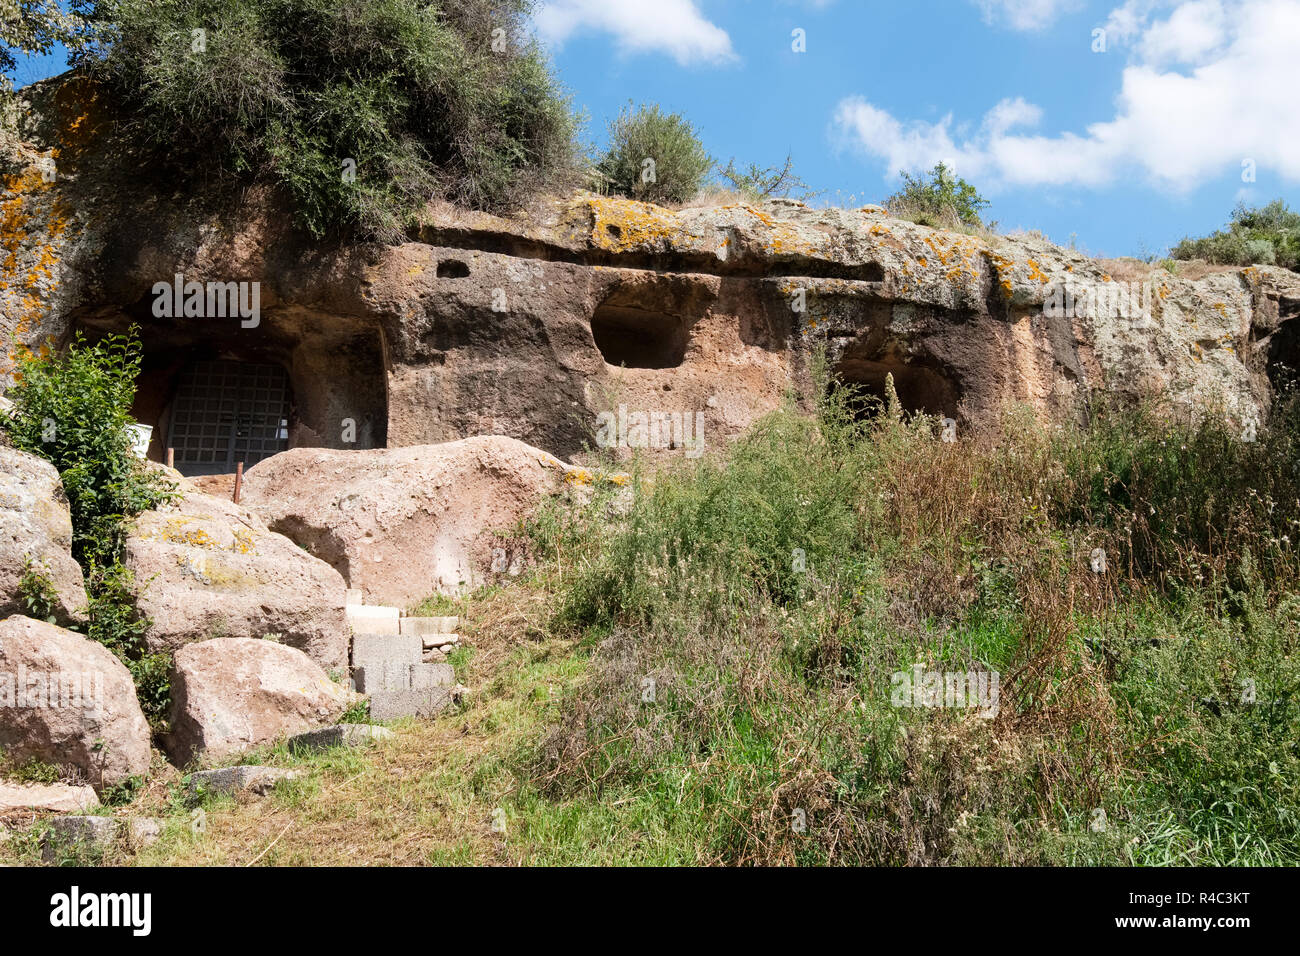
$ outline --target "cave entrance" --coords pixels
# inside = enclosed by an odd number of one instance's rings
[[[1284,319],[1272,334],[1268,342],[1267,365],[1267,375],[1276,396],[1300,390],[1300,303],[1284,301],[1282,312]]]
[[[851,407],[857,417],[864,417],[886,400],[886,377],[892,374],[896,393],[905,413],[955,418],[961,393],[955,382],[938,370],[924,365],[909,364],[900,360],[877,361],[847,357],[836,366],[832,386],[849,390]]]
[[[596,345],[606,363],[610,365],[644,369],[665,369],[679,367],[684,361],[689,336],[684,322],[679,318],[661,313],[638,308],[605,304],[596,310],[592,319],[592,330]]]
[[[194,361],[182,370],[170,414],[166,446],[174,449],[176,469],[186,476],[231,474],[242,461],[246,468],[289,448],[289,423],[292,398],[288,373],[278,364],[222,360]]]

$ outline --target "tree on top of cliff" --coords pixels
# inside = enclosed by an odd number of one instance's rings
[[[943,162],[939,162],[928,174],[914,176],[904,171],[900,173],[903,180],[902,188],[884,202],[892,215],[929,226],[952,229],[968,226],[977,227],[983,225],[981,217],[983,208],[989,204],[971,184],[959,177]]]
[[[16,55],[41,55],[51,53],[59,44],[74,49],[83,41],[86,24],[76,12],[78,4],[74,3],[72,10],[65,10],[56,0],[0,0],[0,102],[8,98],[13,89],[12,79],[6,74],[15,69],[18,63]]]
[[[537,189],[567,175],[574,163],[575,120],[544,56],[525,31],[531,0],[93,0],[89,16],[102,30],[102,40],[82,59],[82,65],[118,95],[124,108],[126,141],[148,145],[175,168],[280,183],[292,197],[300,222],[318,236],[349,229],[386,241],[400,240],[429,199],[439,196],[473,208],[500,209],[521,202]]]
[[[600,187],[620,195],[655,203],[681,203],[693,198],[699,191],[714,163],[702,144],[693,126],[680,114],[664,112],[658,105],[643,105],[635,109],[629,103],[609,125],[609,147],[595,167]]]

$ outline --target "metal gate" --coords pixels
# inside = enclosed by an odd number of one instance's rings
[[[220,360],[193,363],[182,375],[170,419],[167,445],[175,450],[174,466],[184,475],[190,476],[232,473],[240,461],[247,467],[288,448],[289,386],[286,370],[277,365]]]

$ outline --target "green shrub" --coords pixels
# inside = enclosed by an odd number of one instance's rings
[[[699,191],[713,164],[692,125],[680,114],[663,112],[658,105],[642,105],[634,110],[630,102],[608,126],[609,147],[595,168],[602,185],[611,192],[643,201],[657,203],[681,203],[693,198]]]
[[[58,469],[69,502],[73,528],[73,555],[82,567],[89,602],[87,634],[121,658],[134,677],[142,709],[156,726],[163,718],[169,697],[167,657],[148,654],[144,638],[150,623],[135,614],[132,573],[121,564],[121,553],[131,518],[171,498],[176,493],[171,483],[144,467],[135,456],[127,426],[134,422],[130,414],[140,362],[139,343],[133,336],[109,336],[91,345],[80,332],[64,352],[19,353],[15,381],[8,393],[15,406],[2,424],[15,447],[47,459]],[[29,564],[23,591],[33,616],[48,618],[54,609],[53,585]]]
[[[128,428],[133,422],[130,414],[140,362],[139,343],[132,337],[111,335],[91,345],[80,332],[64,353],[25,353],[20,355],[14,383],[7,395],[15,404],[11,415],[3,425],[15,447],[49,460],[58,470],[70,508],[73,527],[73,555],[88,575],[116,563],[124,542],[127,519],[161,502],[171,491],[160,477],[146,470],[135,457]]]
[[[884,202],[892,215],[926,225],[939,228],[951,228],[982,225],[981,211],[988,203],[973,186],[960,177],[956,177],[945,163],[940,162],[927,174],[917,177],[904,171],[899,173],[903,180],[902,188]]]
[[[1275,265],[1294,270],[1300,269],[1300,214],[1290,209],[1280,198],[1264,206],[1251,208],[1241,203],[1235,208],[1227,228],[1201,238],[1185,238],[1173,248],[1171,255],[1174,260],[1203,259],[1213,264],[1243,266],[1254,264]]]
[[[46,566],[28,557],[25,562],[23,573],[19,580],[18,595],[27,617],[51,623],[57,623],[59,602],[58,594]]]
[[[762,200],[770,198],[789,198],[793,192],[798,200],[805,201],[816,195],[794,171],[792,158],[788,155],[782,166],[762,168],[752,162],[744,171],[737,167],[734,158],[719,173],[720,178],[741,194],[752,200]]]
[[[92,71],[121,96],[129,111],[126,141],[149,145],[176,168],[269,179],[282,185],[293,199],[300,222],[317,235],[356,226],[363,234],[397,242],[432,197],[439,196],[479,208],[502,208],[567,174],[573,165],[575,121],[542,53],[525,29],[533,0],[365,0],[98,0],[97,16],[107,27],[107,39],[91,62]]]

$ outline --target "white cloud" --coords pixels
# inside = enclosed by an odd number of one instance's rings
[[[1220,0],[1197,0],[1178,7],[1169,18],[1154,25],[1141,37],[1140,54],[1148,64],[1169,63],[1200,63],[1217,50],[1229,39],[1229,26],[1226,13]]]
[[[1114,117],[1079,130],[1041,136],[1024,130],[1041,122],[1042,112],[1022,99],[1005,100],[992,108],[978,127],[955,129],[950,115],[935,123],[903,122],[861,98],[844,99],[837,108],[833,125],[849,144],[882,161],[890,176],[900,168],[923,169],[942,159],[952,163],[962,175],[990,185],[1104,185],[1126,176],[1145,179],[1170,190],[1189,190],[1213,177],[1236,175],[1247,158],[1291,181],[1300,181],[1300,99],[1295,94],[1296,50],[1300,48],[1300,0],[1187,0],[1163,4],[1162,19],[1150,20],[1156,3],[1130,3],[1112,13],[1110,24],[1131,16],[1132,59],[1124,69]]]
[[[575,34],[596,32],[612,34],[621,51],[631,53],[665,52],[684,65],[698,63],[721,63],[736,59],[728,33],[705,18],[693,0],[548,0],[533,18],[538,34],[545,43],[559,46]]]
[[[1027,31],[1039,30],[1048,26],[1062,15],[1079,8],[1082,4],[1082,0],[974,0],[984,12],[985,18],[990,22],[1002,22],[1016,30]]]

